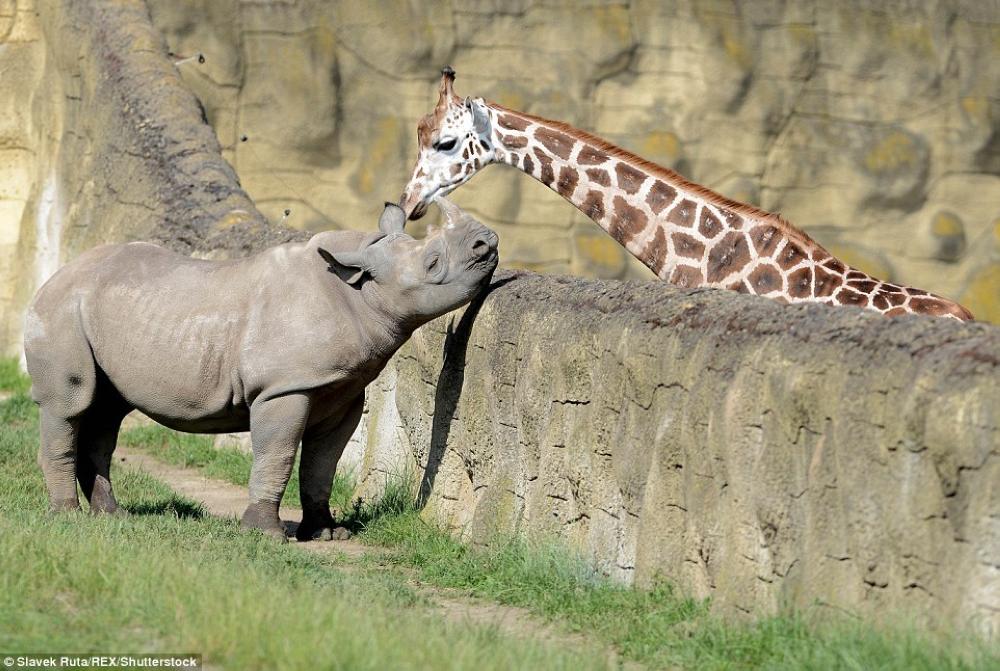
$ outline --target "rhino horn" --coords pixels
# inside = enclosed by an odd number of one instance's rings
[[[435,202],[445,216],[446,222],[445,227],[448,228],[454,227],[465,215],[464,211],[456,205],[442,196],[435,197]]]
[[[405,227],[406,215],[404,209],[393,203],[385,202],[385,206],[379,220],[379,228],[382,233],[387,235],[393,233],[403,232]]]

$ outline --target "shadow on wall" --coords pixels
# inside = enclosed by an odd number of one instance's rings
[[[466,355],[473,324],[486,299],[492,291],[514,280],[513,276],[494,281],[469,305],[455,329],[449,326],[443,348],[444,361],[436,385],[431,438],[426,467],[419,486],[417,502],[418,508],[424,507],[433,490],[435,481],[447,447],[453,420],[460,400],[465,378]]]

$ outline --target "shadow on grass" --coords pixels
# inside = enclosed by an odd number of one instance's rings
[[[207,516],[202,505],[174,496],[164,499],[155,501],[130,504],[122,506],[129,514],[145,516],[158,515],[167,515],[182,519],[191,519],[200,520]]]

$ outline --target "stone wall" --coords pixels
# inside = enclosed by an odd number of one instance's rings
[[[421,328],[370,390],[366,427],[343,461],[362,480],[361,494],[373,495],[393,476],[416,474],[427,517],[479,543],[496,534],[557,536],[583,551],[612,576],[646,585],[660,575],[696,597],[709,597],[724,612],[761,614],[788,603],[803,608],[817,603],[875,618],[908,616],[939,626],[973,626],[982,631],[1000,632],[1000,328],[921,318],[886,320],[854,309],[834,310],[819,306],[783,307],[761,299],[711,290],[678,290],[657,285],[546,277],[502,272],[486,300]]]
[[[240,2],[236,0],[150,0],[154,20],[173,49],[187,56],[202,51],[208,60],[181,68],[185,80],[202,100],[229,159],[263,212],[273,221],[291,207],[290,225],[311,230],[366,226],[384,199],[397,199],[415,158],[415,123],[433,104],[438,69],[446,63],[458,69],[458,93],[486,97],[515,108],[574,123],[729,195],[780,212],[844,259],[874,274],[960,299],[982,319],[1000,320],[1000,4],[978,0],[803,1],[771,0],[699,0],[448,2]],[[651,277],[612,240],[552,192],[517,172],[495,166],[456,193],[455,200],[501,233],[505,265],[542,271],[604,277]]]

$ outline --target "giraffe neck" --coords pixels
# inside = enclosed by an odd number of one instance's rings
[[[835,305],[852,305],[892,315],[915,312],[970,319],[970,313],[953,302],[920,291],[882,282],[837,260],[814,240],[775,215],[726,198],[587,133],[563,124],[489,104],[497,161],[519,168],[561,195],[599,225],[660,278],[683,287],[708,286],[725,288],[787,302],[817,302]]]

